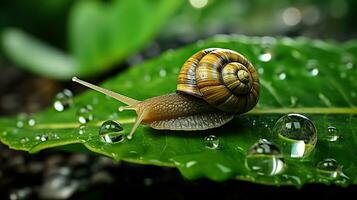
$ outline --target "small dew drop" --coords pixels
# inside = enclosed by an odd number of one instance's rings
[[[35,139],[43,142],[48,140],[48,136],[46,135],[37,135],[35,138]]]
[[[323,177],[330,179],[334,179],[338,178],[341,174],[342,170],[342,166],[334,159],[330,158],[326,158],[318,163],[316,167],[317,168],[317,172]]]
[[[36,120],[33,118],[29,118],[27,122],[30,127],[32,127],[36,125]]]
[[[46,135],[42,135],[40,138],[41,141],[43,142],[48,140],[48,136]]]
[[[192,7],[196,8],[197,9],[201,9],[205,7],[207,5],[208,1],[209,0],[189,0],[190,3]]]
[[[145,74],[147,75],[144,75],[144,80],[148,82],[151,81],[151,76],[149,74]]]
[[[25,138],[21,138],[20,141],[23,145],[24,144],[28,142],[29,142],[29,138],[27,137],[23,137]]]
[[[159,73],[160,77],[165,77],[167,73],[165,69],[160,69]]]
[[[256,124],[256,120],[253,120],[252,123],[253,126],[257,125]]]
[[[332,126],[328,126],[327,129],[327,133],[325,137],[326,140],[332,142],[333,142],[337,141],[340,137],[340,135],[336,127]]]
[[[26,124],[27,126],[28,120],[28,116],[26,114],[22,113],[17,116],[16,127],[19,128],[23,128]]]
[[[263,62],[269,62],[271,59],[272,58],[272,54],[268,52],[267,52],[265,53],[264,53],[260,55],[259,56],[259,60]]]
[[[314,68],[310,69],[310,74],[313,76],[317,76],[319,73],[319,69],[317,68]]]
[[[292,96],[290,97],[291,107],[295,107],[297,103],[298,99],[296,96]]]
[[[87,105],[82,107],[78,110],[78,119],[81,124],[85,124],[92,120],[93,120],[93,116],[92,111],[93,109],[91,105]]]
[[[24,122],[20,120],[19,119],[16,123],[16,125],[18,128],[22,128],[24,126]]]
[[[284,169],[285,164],[283,158],[283,156],[281,152],[277,146],[270,142],[265,139],[260,139],[258,142],[252,145],[247,153],[247,155],[245,161],[246,168],[258,175],[267,176],[273,176],[281,173]]]
[[[286,73],[282,72],[278,73],[278,78],[281,80],[285,80],[286,78]]]
[[[204,139],[206,146],[206,148],[213,149],[217,149],[219,146],[219,138],[214,135],[208,135],[210,136],[206,136]]]
[[[125,137],[124,136],[123,128],[122,128],[121,124],[113,120],[108,120],[103,123],[100,128],[99,133],[100,136],[105,143],[116,143],[124,141]]]
[[[262,68],[258,68],[258,72],[260,75],[264,74],[264,68],[260,67]]]
[[[317,141],[317,131],[315,126],[311,120],[304,116],[299,114],[288,114],[280,118],[275,124],[273,130],[273,142],[275,143],[282,149],[283,153],[288,155],[292,158],[301,158],[305,157],[311,153],[315,146]]]
[[[56,111],[61,112],[70,107],[73,103],[73,94],[70,90],[66,89],[64,89],[64,90],[56,94],[55,99],[53,105],[53,106]]]
[[[83,124],[79,126],[79,131],[77,132],[81,135],[85,134],[86,130],[86,126]]]

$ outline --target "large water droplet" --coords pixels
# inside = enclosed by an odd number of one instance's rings
[[[206,136],[204,139],[205,143],[207,148],[212,149],[217,149],[219,146],[219,138],[214,135],[208,135],[210,136]]]
[[[317,133],[316,128],[312,121],[306,117],[302,115],[298,114],[288,114],[280,118],[276,123],[273,130],[273,141],[282,149],[283,153],[288,155],[293,158],[301,158],[309,155],[314,148],[316,144],[317,140]]]
[[[54,104],[53,102],[54,109],[60,112],[64,111],[66,109],[72,105],[73,103],[73,94],[70,90],[66,89],[64,89],[64,90],[56,94]]]
[[[273,144],[270,142],[264,139],[260,139],[259,142],[255,143],[249,150],[246,157],[245,164],[248,169],[254,172],[259,175],[271,176],[279,174],[283,171],[284,167],[284,165],[283,156],[278,147]]]
[[[337,141],[340,137],[340,133],[338,131],[336,127],[332,126],[328,126],[327,128],[327,132],[324,138],[325,139],[328,141],[333,142]]]
[[[317,167],[317,172],[322,176],[326,178],[333,179],[337,178],[341,174],[342,170],[342,166],[334,159],[330,158],[326,158],[318,163],[316,167]]]
[[[92,120],[93,120],[93,116],[92,111],[93,109],[91,105],[87,105],[82,107],[78,110],[78,119],[81,124],[85,124]]]
[[[114,143],[121,142],[125,139],[122,126],[117,122],[112,120],[107,120],[109,121],[105,121],[101,126],[99,132],[99,134],[104,142],[109,143]]]

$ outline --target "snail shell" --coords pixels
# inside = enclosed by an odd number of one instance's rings
[[[216,48],[210,48],[198,52],[188,59],[184,64],[179,74],[177,85],[177,92],[189,94],[203,99],[211,105],[223,111],[231,113],[244,113],[252,109],[258,102],[260,87],[258,75],[252,64],[244,57],[240,54],[232,50]]]

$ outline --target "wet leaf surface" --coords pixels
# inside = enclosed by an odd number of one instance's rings
[[[83,145],[91,151],[119,160],[143,164],[150,164],[162,166],[177,167],[186,178],[193,179],[204,177],[219,181],[230,179],[248,180],[252,182],[275,185],[293,185],[300,186],[308,182],[345,185],[357,182],[357,162],[355,158],[357,111],[355,105],[357,101],[357,84],[355,80],[357,76],[356,59],[357,43],[338,44],[300,38],[295,39],[283,38],[254,38],[239,36],[218,36],[211,39],[194,44],[178,50],[166,52],[157,58],[130,69],[103,83],[102,86],[139,100],[175,91],[177,75],[183,62],[198,50],[214,47],[228,48],[239,52],[247,57],[253,64],[259,73],[261,82],[261,97],[255,109],[246,114],[239,116],[223,127],[205,131],[188,132],[174,131],[159,131],[140,125],[132,140],[125,139],[107,143],[99,133],[102,123],[107,120],[115,120],[120,123],[124,134],[128,134],[135,119],[135,112],[119,112],[117,108],[123,104],[101,94],[91,91],[74,98],[72,105],[60,112],[53,108],[31,117],[25,116],[0,119],[0,140],[11,148],[35,153],[46,148],[63,146],[66,150],[76,151],[78,145]],[[302,114],[310,119],[316,127],[317,139],[316,145],[293,145],[295,149],[312,148],[310,152],[302,152],[302,156],[293,156],[282,147],[276,137],[276,122],[287,113],[295,113]],[[250,164],[246,164],[246,156],[251,155],[250,148],[261,139],[272,141],[282,152],[276,151],[272,160],[272,154],[258,154],[254,163],[258,168],[252,168]],[[214,144],[207,142],[207,137],[214,135]],[[285,128],[301,126],[293,121],[290,126],[285,124]],[[331,161],[324,163],[329,158],[334,159],[337,163]],[[281,137],[284,142],[291,142],[291,140]],[[271,173],[262,172],[261,170],[270,169]]]

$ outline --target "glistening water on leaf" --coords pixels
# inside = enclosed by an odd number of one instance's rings
[[[194,53],[202,49],[213,47],[228,48],[239,52],[249,59],[259,72],[261,83],[261,95],[257,106],[250,113],[235,116],[233,120],[220,128],[193,132],[156,130],[140,125],[133,139],[120,142],[105,143],[99,133],[99,127],[106,121],[110,119],[118,121],[124,129],[123,134],[129,134],[135,120],[135,112],[118,112],[118,108],[123,104],[94,91],[90,91],[73,99],[73,104],[61,112],[51,108],[32,117],[36,122],[32,127],[25,123],[20,127],[16,126],[18,117],[0,119],[0,140],[11,148],[33,153],[52,147],[76,150],[77,145],[82,145],[92,151],[115,159],[136,163],[175,167],[188,179],[194,179],[205,177],[218,181],[236,179],[272,185],[293,185],[300,186],[306,183],[319,183],[349,185],[357,183],[357,161],[355,157],[357,113],[357,108],[353,106],[357,99],[356,90],[357,86],[355,64],[357,48],[357,41],[352,41],[347,44],[337,44],[300,38],[296,39],[282,38],[271,38],[271,58],[263,62],[259,59],[263,38],[238,36],[218,36],[206,41],[191,45],[175,51],[168,51],[157,58],[130,69],[103,83],[101,87],[141,100],[175,91],[178,72],[184,62]],[[292,159],[286,156],[279,144],[273,144],[282,152],[274,157],[259,154],[248,161],[252,161],[247,168],[246,161],[250,148],[262,139],[273,142],[275,124],[283,116],[290,113],[302,114],[310,119],[317,128],[317,144],[306,157]],[[77,112],[86,105],[91,105],[93,119],[80,128]],[[306,65],[311,58],[317,61],[319,72],[316,76],[312,76]],[[343,58],[345,54],[352,55],[353,68],[346,68]],[[334,141],[327,139],[331,134],[330,127],[335,127],[340,136]],[[282,80],[276,75],[283,71],[287,76]],[[216,146],[215,140],[219,141],[217,148],[207,148],[207,145]],[[213,134],[215,139],[209,139],[209,145],[205,138]],[[252,170],[248,167],[263,167],[258,174],[259,169]],[[164,69],[165,76],[160,75]]]

